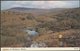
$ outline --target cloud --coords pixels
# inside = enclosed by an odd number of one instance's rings
[[[2,1],[1,4],[1,9],[7,9],[13,7],[24,7],[37,8],[70,8],[79,7],[79,1]]]

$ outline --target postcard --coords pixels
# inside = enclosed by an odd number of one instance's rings
[[[55,50],[50,50],[50,47],[51,49],[54,49],[54,48],[64,48],[64,50],[61,51],[65,51],[65,48],[71,48],[75,50],[70,50],[70,51],[77,51],[80,50],[79,46],[80,47],[80,5],[79,4],[80,4],[80,1],[79,0],[71,0],[71,1],[67,0],[66,1],[65,0],[58,0],[56,1],[56,0],[52,0],[52,1],[50,1],[48,0],[48,1],[45,1],[43,0],[41,1],[39,0],[37,1],[37,0],[34,0],[34,1],[15,1],[13,0],[13,1],[7,1],[5,0],[5,1],[1,1],[1,48],[4,49],[3,51],[11,51],[11,50],[9,50],[11,48],[12,49],[13,48],[14,49],[15,48],[16,49],[17,48],[23,49],[24,47],[25,51],[28,51],[26,50],[28,48],[31,49],[31,48],[36,49],[36,48],[42,48],[43,49],[43,48],[46,49],[44,51],[58,51],[58,49]],[[29,50],[29,51],[38,51],[38,50]],[[5,50],[5,48],[10,48],[8,50],[7,49]],[[17,50],[14,50],[14,51],[17,51]],[[21,50],[18,50],[18,51],[21,51]],[[43,50],[40,50],[40,51],[43,51]],[[24,50],[22,50],[22,51],[24,51]],[[48,49],[49,49],[49,50]],[[69,51],[69,50],[68,51]]]

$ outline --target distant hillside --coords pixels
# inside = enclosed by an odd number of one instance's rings
[[[38,14],[42,14],[46,13],[44,14],[51,12],[58,12],[62,10],[65,10],[67,8],[63,9],[65,8],[59,8],[47,9],[43,9],[35,8],[31,8],[19,7],[15,7],[13,8],[7,9],[7,11],[19,12],[30,13],[37,15]]]

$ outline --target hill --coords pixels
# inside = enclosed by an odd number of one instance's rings
[[[49,9],[45,9],[35,8],[31,8],[19,7],[15,7],[5,10],[7,11],[18,12],[31,13],[36,15],[45,14],[51,12],[58,12],[62,10],[65,10],[67,8],[63,9],[65,8],[59,8]]]
[[[33,8],[35,9],[29,8],[22,8],[16,7],[18,8],[13,8],[6,10],[2,10],[1,13],[1,47],[30,47],[30,45],[34,42],[38,42],[36,43],[43,42],[46,44],[47,44],[48,47],[59,47],[62,41],[63,44],[62,45],[63,47],[67,46],[65,47],[70,47],[75,46],[80,47],[80,39],[79,41],[80,37],[79,39],[80,35],[80,13],[79,15],[80,11],[80,8],[76,8],[64,9],[55,9],[57,10],[53,9],[37,9]],[[30,36],[25,32],[22,30],[28,29],[26,28],[31,27],[36,30],[39,34],[38,36],[32,37]],[[59,35],[62,35],[62,38],[59,38]]]

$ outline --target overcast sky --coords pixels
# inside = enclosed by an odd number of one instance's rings
[[[14,7],[20,7],[33,8],[41,8],[45,9],[56,8],[72,8],[79,7],[79,1],[1,1],[1,10],[6,9],[8,9]]]

